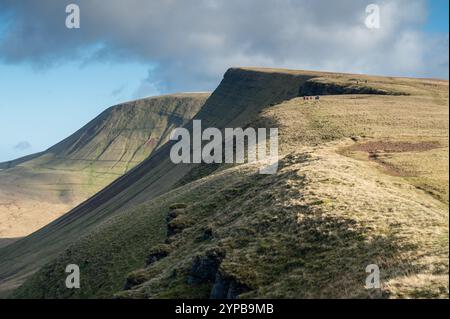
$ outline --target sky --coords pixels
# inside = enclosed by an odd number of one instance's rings
[[[432,77],[448,79],[449,0],[385,0],[381,1],[349,0],[332,1],[316,0],[164,0],[157,1],[128,0],[125,6],[122,0],[0,0],[0,162],[44,150],[74,132],[108,107],[122,102],[163,93],[213,90],[219,83],[225,71],[231,66],[259,66],[399,76]],[[64,9],[72,2],[80,7],[80,29],[68,29],[65,24],[67,14]],[[366,7],[372,3],[380,7],[380,29],[370,29],[365,25]]]

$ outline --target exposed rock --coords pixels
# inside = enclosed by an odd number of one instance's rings
[[[208,227],[209,228],[204,229],[202,237],[203,240],[208,240],[212,238],[213,236],[213,232],[212,228]]]
[[[147,258],[146,263],[147,267],[148,266],[156,262],[169,255],[171,251],[171,247],[170,246],[165,244],[160,244],[162,245],[158,245],[151,249],[150,253]]]
[[[136,286],[137,286],[149,280],[150,279],[145,272],[141,271],[136,271],[129,274],[128,275],[124,286],[124,290],[129,290]]]
[[[299,96],[331,95],[350,94],[366,94],[389,95],[405,95],[404,93],[385,90],[367,86],[351,84],[341,83],[343,84],[334,83],[330,83],[322,82],[316,79],[312,79],[305,82],[300,88],[299,92]]]
[[[218,248],[214,248],[207,251],[204,255],[196,256],[194,259],[190,273],[188,277],[188,283],[192,285],[197,284],[212,283],[212,288],[210,294],[210,298],[215,299],[236,299],[241,294],[250,290],[250,288],[236,280],[236,279],[229,275],[224,274],[219,268],[225,256],[224,252]]]
[[[211,291],[210,296],[211,299],[236,299],[241,294],[245,292],[250,291],[250,288],[245,285],[238,282],[237,280],[230,276],[228,276],[219,271],[216,274],[214,284]]]
[[[197,284],[210,282],[214,282],[217,272],[222,261],[226,254],[221,250],[216,248],[217,249],[211,249],[206,252],[205,255],[195,256],[188,278],[188,284]]]
[[[192,219],[185,215],[179,213],[179,211],[171,211],[168,216],[167,219],[167,236],[170,237],[182,232],[184,229],[190,227],[194,222]]]
[[[188,206],[186,204],[182,203],[175,203],[171,205],[170,204],[169,209],[173,210],[180,209],[184,209]]]
[[[168,223],[172,220],[176,218],[179,214],[179,211],[177,210],[171,210],[168,214],[166,220]]]
[[[189,217],[184,214],[184,208],[175,208],[177,209],[172,209],[168,214],[166,219],[167,225],[167,237],[170,237],[175,235],[179,233],[185,228],[190,227],[193,222]],[[183,204],[176,204],[176,207],[182,207],[179,205],[185,205]],[[174,205],[170,206],[174,208]]]

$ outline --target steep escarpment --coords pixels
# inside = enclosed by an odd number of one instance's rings
[[[6,169],[0,172],[0,237],[14,237],[27,235],[52,221],[97,192],[140,162],[166,142],[172,129],[183,125],[197,113],[209,94],[174,94],[128,102],[109,108],[76,132],[59,143],[51,147],[46,151],[3,164]]]
[[[346,81],[330,81],[330,79],[324,78],[314,78],[307,81],[300,87],[299,96],[326,95],[358,94],[393,95],[407,95],[407,93],[390,89],[378,88],[368,83],[368,80],[360,79],[349,79]]]
[[[83,235],[87,234],[106,218],[119,213],[128,207],[147,201],[170,190],[183,176],[193,169],[196,165],[175,165],[168,159],[171,145],[169,141],[154,151],[150,157],[86,201],[35,233],[0,251],[0,273],[4,283],[3,287],[8,287],[8,282],[14,281],[18,278],[37,269],[51,259],[60,251]],[[230,69],[225,75],[220,85],[208,99],[194,119],[201,119],[205,125],[221,128],[228,126],[245,126],[261,110],[276,103],[297,96],[300,85],[313,76],[305,73],[293,74],[282,72],[264,72],[248,69]],[[77,154],[83,155],[96,154],[95,148],[98,144],[91,141],[88,137],[77,131],[76,136],[54,148],[55,152],[59,156],[52,156],[52,160],[58,161],[60,156],[67,156],[71,159],[75,159]],[[88,130],[96,130],[97,125],[88,125]],[[191,124],[187,123],[186,127],[191,130]],[[60,147],[68,151],[61,152]]]
[[[298,96],[299,90],[308,80],[315,76],[307,72],[300,72],[296,74],[281,72],[264,72],[258,69],[249,69],[231,68],[225,74],[221,83],[208,100],[204,107],[197,115],[194,119],[202,119],[206,126],[214,126],[219,128],[243,125],[250,121],[260,111],[265,108],[293,98]]]
[[[388,95],[409,95],[401,80],[393,78],[390,79],[357,75],[288,70],[256,68],[231,68],[225,73],[224,78],[220,85],[213,93],[208,101],[196,117],[203,120],[206,125],[215,124],[218,128],[228,124],[231,128],[236,122],[242,124],[253,118],[256,113],[267,107],[304,95],[332,95],[355,94]]]
[[[163,139],[157,139],[150,157],[83,203],[38,231],[0,251],[0,273],[3,281],[0,285],[8,288],[8,282],[14,281],[24,275],[33,272],[70,244],[89,232],[110,216],[118,214],[126,208],[149,200],[168,191],[186,174],[196,165],[174,165],[169,158],[171,143],[162,143]],[[257,70],[230,69],[219,86],[207,100],[195,119],[201,119],[205,125],[221,128],[229,126],[245,126],[261,110],[276,103],[297,96],[300,85],[312,76],[307,74],[290,74],[282,72],[261,72]],[[111,154],[119,150],[114,145],[122,139],[121,134],[126,134],[126,123],[137,121],[144,110],[137,110],[133,112],[121,112],[122,116],[102,114],[100,120],[91,123],[68,139],[55,146],[49,153],[35,160],[43,166],[48,162],[55,162],[63,165],[68,162],[85,165],[85,160],[93,157],[107,164],[107,169],[113,166],[109,160]],[[108,116],[112,116],[117,124],[113,129],[107,129],[102,138],[92,139],[92,133],[105,128],[104,119]],[[129,152],[119,152],[122,158],[131,159],[142,150],[138,147],[133,154]],[[166,137],[170,130],[159,130]],[[171,119],[180,124],[177,117],[171,115]],[[186,123],[186,127],[191,130],[191,123]],[[167,128],[176,127],[167,124]],[[121,106],[122,110],[128,106]],[[48,161],[43,163],[42,158]]]

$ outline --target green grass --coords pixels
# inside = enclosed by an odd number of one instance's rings
[[[11,202],[19,208],[20,216],[16,215],[7,207],[0,206],[1,220],[0,237],[13,237],[24,236],[44,226],[93,195],[144,160],[169,139],[169,134],[173,128],[186,124],[199,110],[210,94],[174,94],[128,102],[109,108],[82,128],[64,140],[36,156],[31,156],[9,163],[10,169],[0,172],[0,202]],[[60,212],[49,216],[48,212]],[[65,194],[74,194],[71,196],[60,196]],[[8,192],[13,186],[14,192]],[[34,204],[38,201],[39,205]]]

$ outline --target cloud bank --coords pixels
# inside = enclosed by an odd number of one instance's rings
[[[214,88],[226,69],[231,66],[261,66],[391,75],[448,78],[448,34],[432,35],[422,32],[420,27],[426,20],[426,2],[422,0],[394,0],[380,2],[380,29],[368,29],[364,23],[366,17],[365,8],[371,1],[347,0],[336,1],[306,0],[195,0],[191,1],[175,0],[148,1],[140,0],[86,0],[70,1],[79,5],[81,12],[81,28],[68,30],[65,26],[65,7],[69,2],[55,0],[23,1],[1,0],[0,11],[7,23],[0,34],[0,58],[5,63],[31,63],[37,66],[45,67],[71,59],[127,61],[134,60],[149,64],[148,85],[156,85],[163,91],[196,91]]]

